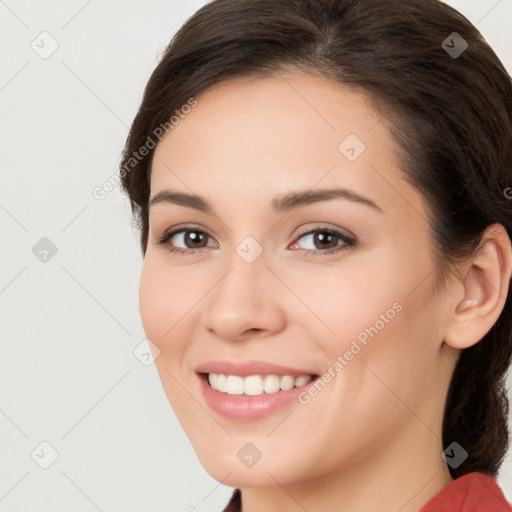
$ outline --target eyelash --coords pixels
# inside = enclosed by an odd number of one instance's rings
[[[317,254],[326,255],[338,252],[353,247],[357,244],[357,239],[348,236],[343,233],[342,232],[332,228],[317,228],[312,230],[307,230],[298,234],[296,240],[297,241],[304,236],[320,232],[321,233],[332,235],[340,239],[344,245],[338,246],[336,248],[325,250],[297,249],[307,254],[319,255]],[[161,245],[165,244],[175,235],[182,232],[195,232],[203,234],[211,238],[209,234],[203,230],[197,228],[193,226],[181,226],[181,227],[165,233],[157,239],[156,244]],[[186,249],[174,247],[169,247],[169,252],[184,256],[194,254],[201,249]]]

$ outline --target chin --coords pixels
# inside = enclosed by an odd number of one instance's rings
[[[249,454],[254,448],[248,443],[241,443],[239,439],[230,439],[230,443],[235,447],[227,453],[219,451],[215,452],[202,453],[196,452],[203,467],[214,479],[229,487],[274,487],[278,485],[289,485],[308,477],[300,474],[300,469],[305,466],[305,461],[283,459],[278,450],[270,450],[270,455],[261,454],[261,458],[251,460]]]

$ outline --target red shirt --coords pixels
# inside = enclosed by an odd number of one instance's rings
[[[447,486],[417,512],[511,512],[512,508],[511,504],[507,502],[503,493],[499,487],[494,477],[478,472],[474,472],[458,478]],[[240,489],[235,489],[229,503],[222,512],[243,512],[241,508],[241,493]]]
[[[512,508],[505,498],[494,477],[478,472],[473,472],[458,478],[448,485],[426,504],[419,512],[510,512]]]

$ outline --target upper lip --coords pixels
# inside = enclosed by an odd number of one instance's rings
[[[245,376],[263,374],[286,375],[296,376],[305,375],[317,375],[308,370],[293,368],[266,361],[250,360],[241,361],[225,360],[215,360],[202,363],[196,368],[196,373],[214,373],[230,375]]]

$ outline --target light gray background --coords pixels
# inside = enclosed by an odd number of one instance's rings
[[[0,424],[2,438],[0,456],[0,508],[1,512],[138,511],[221,511],[233,489],[219,484],[204,471],[173,413],[162,390],[154,365],[145,367],[132,353],[145,337],[138,310],[138,282],[142,259],[136,230],[132,227],[128,202],[115,187],[102,202],[94,198],[91,191],[117,172],[116,168],[129,126],[135,114],[146,82],[167,42],[184,21],[204,3],[198,0],[129,2],[116,0],[31,1],[0,0],[1,74],[0,78],[2,186],[0,192],[0,218],[2,225],[0,296],[2,338]],[[512,62],[512,0],[474,1],[449,1],[477,25],[510,71]],[[44,264],[32,253],[32,247],[43,237],[49,238],[59,251]],[[512,497],[512,456],[507,457],[499,481],[510,501]],[[37,465],[50,461],[51,451],[39,443],[48,441],[60,455],[47,470]],[[58,44],[57,50],[45,60],[31,47],[33,40],[39,53],[50,50],[53,38]],[[45,30],[52,36],[39,36]]]

